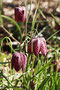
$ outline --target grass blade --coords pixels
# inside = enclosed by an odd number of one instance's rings
[[[6,19],[11,21],[11,22],[15,24],[20,34],[21,39],[22,37],[22,35],[21,30],[19,26],[15,20],[7,16],[1,15],[2,17]]]

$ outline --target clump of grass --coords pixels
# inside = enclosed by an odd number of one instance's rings
[[[0,13],[1,22],[1,26],[0,24],[1,29],[5,31],[6,32],[8,36],[4,37],[5,38],[0,39],[0,89],[9,90],[13,89],[14,90],[60,90],[60,72],[58,72],[57,69],[55,73],[53,70],[54,64],[52,64],[50,63],[54,60],[60,60],[60,50],[59,45],[60,47],[59,42],[57,45],[57,41],[59,41],[60,39],[56,38],[57,37],[56,34],[60,31],[56,31],[55,29],[52,29],[50,32],[51,26],[49,24],[50,20],[47,20],[46,16],[44,14],[40,9],[38,4],[36,3],[35,2],[36,6],[36,8],[33,18],[34,19],[30,22],[29,22],[29,17],[26,22],[21,23],[21,22],[18,23],[13,19],[7,16],[3,15]],[[36,36],[42,37],[46,38],[47,48],[48,46],[48,52],[47,56],[43,56],[40,52],[37,56],[34,55],[33,50],[33,44],[31,45],[32,47],[32,52],[33,53],[29,54],[27,49],[28,47],[29,40],[33,38],[34,37]],[[17,72],[13,69],[12,71],[11,66],[11,62],[12,56],[14,52],[20,52],[22,51],[25,55],[26,53],[27,59],[27,64],[25,70],[26,71],[19,70],[21,71]],[[4,26],[3,18],[4,18],[12,23],[14,27],[17,27],[14,29],[14,33],[15,31],[19,32],[18,36],[16,36],[20,39],[17,39],[13,36],[15,35],[10,33],[13,33],[8,31],[10,30],[7,30]],[[3,42],[5,39],[8,44],[11,50],[12,51],[8,54],[4,53],[3,48],[3,43],[5,42]],[[16,49],[13,48],[12,43],[12,38],[16,43],[17,41],[17,45]],[[55,21],[57,21],[54,15],[52,14],[51,14],[53,19],[54,17]],[[50,34],[50,37],[47,33],[47,29]],[[39,16],[43,18],[44,19],[40,20]],[[40,26],[42,23],[43,27],[41,28]],[[49,69],[49,68],[51,64],[51,69]],[[30,14],[31,13],[27,14],[30,15]],[[30,28],[28,27],[29,25],[30,27]],[[10,63],[10,68],[9,66]],[[3,25],[2,23],[3,21]],[[58,21],[57,23],[59,23]],[[30,24],[28,23],[32,23]],[[26,6],[26,3],[25,4]]]

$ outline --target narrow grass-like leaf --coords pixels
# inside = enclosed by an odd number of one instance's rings
[[[50,14],[59,25],[60,25],[60,23],[52,13],[50,13]]]
[[[41,11],[39,7],[38,10],[41,15],[45,20],[46,18],[44,14],[43,15],[42,9]]]
[[[11,39],[8,37],[4,37],[1,41],[1,49],[3,44],[4,39],[10,40],[8,41],[10,42],[9,45],[11,49],[11,53],[13,51],[14,52],[13,48],[12,47]]]
[[[22,35],[21,30],[19,26],[15,20],[7,16],[1,15],[2,17],[8,20],[9,20],[14,24],[15,24],[20,34],[21,39],[22,37]]]
[[[46,68],[50,66],[49,65],[52,61],[52,59],[50,59],[45,65],[45,66],[40,69],[32,78],[34,77]]]
[[[0,64],[5,64],[10,63],[12,62],[0,62]]]
[[[5,79],[8,83],[8,84],[12,85],[11,84],[5,75],[1,72],[0,75],[1,76],[4,78],[5,78]]]
[[[46,83],[46,82],[50,80],[50,76],[47,76],[47,78],[45,78],[39,86],[37,90],[42,90],[42,89]]]
[[[59,32],[60,32],[60,30],[57,31],[49,37],[46,41],[50,40],[51,38]]]
[[[1,16],[1,12],[0,14],[0,22],[3,26],[3,20]]]
[[[48,29],[46,28],[49,28],[49,25],[45,26],[39,33],[38,36],[44,32],[44,31]]]
[[[38,13],[37,15],[38,5],[37,7],[33,17],[32,26],[31,30],[33,30],[37,19],[39,15]]]

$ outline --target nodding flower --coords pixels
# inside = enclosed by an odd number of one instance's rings
[[[15,7],[15,20],[18,22],[22,22],[26,21],[27,15],[27,11],[26,7],[22,6],[18,6],[20,7]]]
[[[24,71],[26,67],[27,62],[27,58],[26,55],[21,52],[19,53],[20,52],[15,52],[12,57],[11,64],[12,70],[14,68],[17,72],[21,69]]]
[[[32,48],[32,46],[33,46],[33,52],[35,54],[36,57],[39,54],[40,51],[45,56],[47,55],[47,45],[46,45],[46,42],[45,39],[41,37],[41,38],[40,37],[37,38],[37,37],[32,38],[32,40],[30,40],[29,44],[28,44],[28,53],[31,53],[31,48]],[[31,45],[33,43],[33,45]],[[31,42],[33,42],[31,43]]]

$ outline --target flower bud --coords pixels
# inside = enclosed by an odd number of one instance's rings
[[[12,70],[13,68],[17,71],[19,71],[21,69],[24,71],[26,67],[27,61],[27,59],[26,54],[25,56],[22,52],[18,53],[20,52],[15,52],[12,57],[11,64]]]
[[[45,57],[47,53],[47,47],[46,42],[44,38],[38,38],[40,37],[36,38],[36,37],[32,39],[33,47],[33,52],[35,55],[36,57],[38,53],[39,54],[40,51]],[[28,52],[31,53],[31,39],[28,45]]]
[[[26,7],[22,6],[18,6],[20,7],[16,7],[15,10],[15,19],[18,23],[19,21],[22,22],[26,21],[27,16],[27,12]]]

